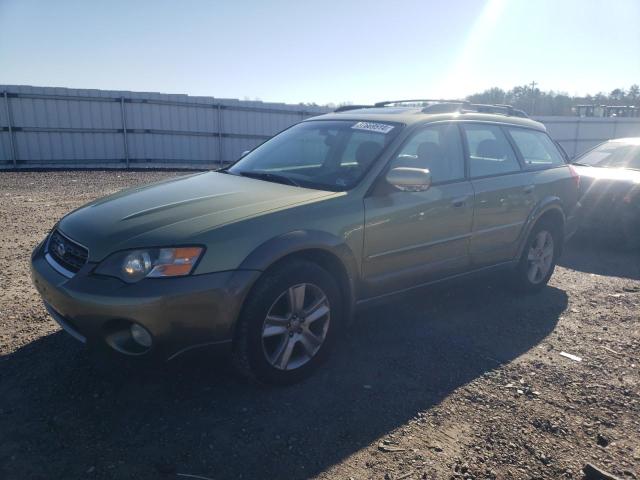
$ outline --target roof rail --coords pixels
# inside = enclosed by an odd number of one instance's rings
[[[502,113],[509,116],[516,116],[525,118],[529,118],[528,117],[527,113],[522,110],[514,108],[513,106],[505,104],[470,104],[471,108],[476,107],[480,113],[481,110],[484,113]]]
[[[499,114],[507,116],[515,116],[524,118],[528,118],[528,116],[525,112],[510,105],[498,104],[475,104],[468,101],[447,101],[449,102],[437,103],[427,106],[422,109],[422,112],[427,113],[449,113],[457,111],[462,113],[467,112],[473,112],[495,114]]]
[[[338,112],[348,111],[356,109],[369,108],[373,108],[373,106],[371,105],[342,105],[344,106],[340,106],[334,110],[334,113],[340,113]]]
[[[383,107],[387,106],[400,104],[405,103],[462,103],[466,100],[456,100],[434,99],[410,99],[408,100],[402,100],[384,101],[375,103],[373,107]]]
[[[510,105],[502,104],[476,104],[469,101],[456,99],[452,100],[438,99],[411,99],[407,100],[398,100],[377,102],[373,105],[347,105],[336,108],[335,112],[342,112],[357,109],[386,107],[391,106],[398,106],[402,104],[427,104],[418,106],[422,108],[422,113],[449,113],[458,112],[462,113],[469,112],[473,112],[495,114],[528,118],[528,116],[523,110],[517,109]]]

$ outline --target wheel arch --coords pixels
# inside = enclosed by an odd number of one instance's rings
[[[559,253],[562,253],[564,241],[564,233],[566,218],[561,200],[557,197],[550,197],[539,203],[529,216],[523,229],[519,243],[518,254],[516,258],[520,258],[530,234],[534,227],[541,221],[548,219],[558,226],[561,235],[560,248]]]
[[[250,291],[265,273],[283,263],[295,259],[304,259],[315,263],[329,271],[337,279],[343,298],[344,315],[348,322],[352,319],[355,308],[356,289],[359,269],[356,258],[351,249],[341,238],[325,232],[305,230],[298,230],[271,239],[259,246],[250,253],[241,264],[239,269],[256,270],[262,272],[251,287]]]

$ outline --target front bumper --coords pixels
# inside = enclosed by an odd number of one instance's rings
[[[31,274],[33,282],[53,318],[68,332],[77,339],[90,346],[103,347],[109,345],[108,336],[120,325],[137,323],[145,327],[153,337],[152,348],[143,355],[171,359],[187,350],[202,346],[211,346],[223,351],[230,349],[237,317],[244,299],[260,272],[252,270],[238,270],[166,279],[146,279],[134,284],[127,284],[115,278],[93,275],[94,264],[87,264],[70,279],[54,269],[45,258],[42,246],[38,246],[32,256]]]

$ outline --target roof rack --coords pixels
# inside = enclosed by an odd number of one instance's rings
[[[502,104],[476,104],[466,100],[445,100],[443,101],[430,101],[434,103],[423,107],[422,112],[427,113],[445,113],[462,112],[460,113],[471,112],[497,114],[508,116],[515,116],[525,118],[529,117],[523,110],[517,109],[510,105]]]
[[[356,109],[368,108],[372,108],[374,106],[370,105],[342,105],[344,106],[340,106],[333,111],[336,113],[353,110]]]
[[[515,116],[524,118],[528,118],[528,114],[522,110],[514,108],[513,106],[504,104],[479,104],[467,103],[464,107],[464,111],[473,111],[481,113],[485,113],[500,114],[508,116]]]
[[[378,102],[371,105],[345,105],[336,109],[335,112],[344,112],[361,108],[375,108],[400,106],[403,104],[410,106],[422,107],[422,112],[427,113],[450,113],[459,112],[463,113],[468,112],[489,113],[514,117],[521,117],[526,118],[530,117],[525,112],[510,105],[495,104],[472,103],[467,100],[451,100],[424,98],[418,98],[409,100],[387,100],[383,102]]]
[[[425,104],[434,103],[440,103],[438,104],[447,103],[464,103],[466,100],[456,100],[434,99],[411,99],[407,100],[402,100],[384,101],[375,103],[373,107],[378,107],[395,106],[399,104],[414,103],[412,104],[421,103]]]
[[[356,109],[373,108],[378,108],[394,106],[400,106],[403,104],[420,104],[411,106],[422,107],[422,112],[434,114],[437,113],[471,112],[495,114],[528,118],[527,113],[510,105],[502,104],[475,104],[467,100],[421,99],[410,99],[408,100],[398,100],[377,102],[373,105],[349,105],[338,107],[334,112],[342,112]]]

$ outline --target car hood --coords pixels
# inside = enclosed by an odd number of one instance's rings
[[[212,229],[250,217],[331,196],[336,193],[297,187],[215,172],[209,172],[181,177],[150,185],[123,191],[92,202],[72,212],[62,219],[58,226],[62,233],[88,248],[90,261],[99,261],[112,252],[129,248],[183,244]]]

